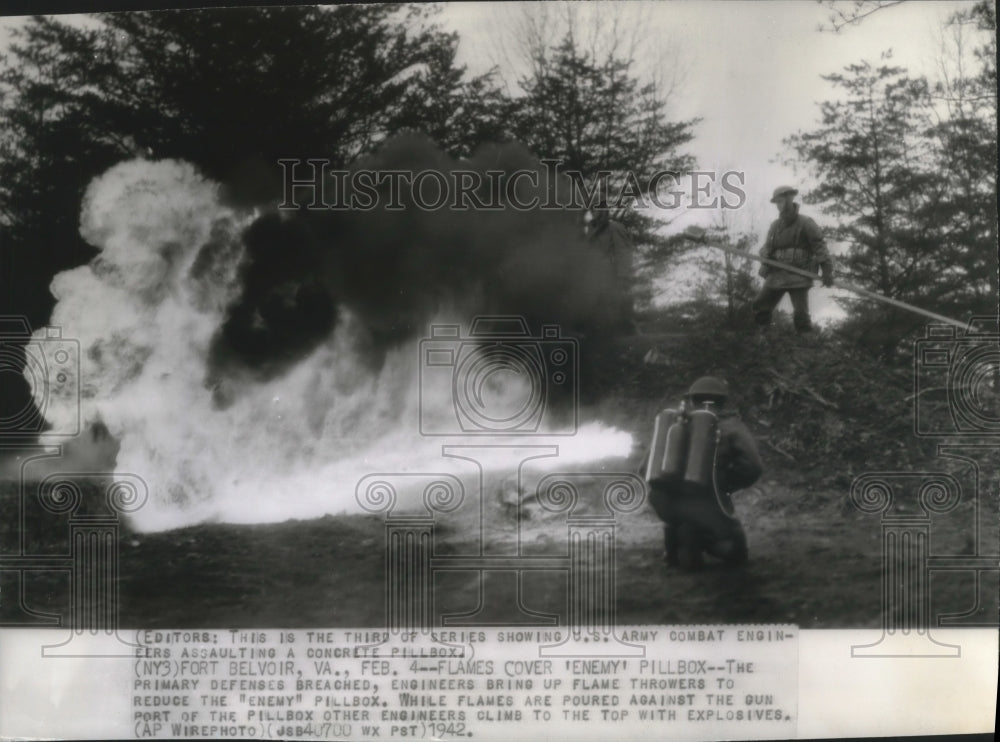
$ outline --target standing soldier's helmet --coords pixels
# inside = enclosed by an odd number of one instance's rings
[[[698,379],[691,385],[688,394],[691,399],[695,404],[699,404],[704,401],[710,401],[720,405],[729,397],[729,391],[727,383],[723,380],[710,376],[706,376]]]
[[[775,188],[771,199],[771,203],[776,203],[778,199],[788,196],[793,197],[799,193],[795,188],[786,185],[784,186],[779,186]]]

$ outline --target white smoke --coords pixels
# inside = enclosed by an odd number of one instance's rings
[[[218,186],[201,177],[191,165],[175,161],[134,161],[118,165],[90,184],[82,206],[81,234],[101,252],[89,265],[58,274],[51,285],[57,301],[51,323],[80,345],[79,411],[84,426],[102,422],[120,443],[116,471],[140,476],[148,485],[151,499],[132,516],[134,528],[156,531],[205,521],[268,522],[356,511],[355,486],[371,472],[458,471],[458,464],[441,460],[441,440],[419,435],[419,404],[439,406],[442,415],[451,414],[449,398],[419,400],[416,340],[391,351],[377,374],[360,362],[354,347],[365,329],[343,308],[333,333],[314,351],[279,377],[266,381],[226,377],[216,389],[207,385],[211,341],[224,321],[226,308],[240,294],[237,271],[243,252],[241,234],[254,218],[221,205]],[[591,423],[569,438],[530,441],[560,445],[560,455],[548,467],[630,453],[629,435]],[[55,431],[66,429],[76,414],[76,385],[51,381],[46,385],[33,383],[33,391]]]

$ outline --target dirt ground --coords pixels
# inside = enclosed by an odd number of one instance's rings
[[[882,529],[879,516],[859,512],[849,501],[848,492],[781,477],[780,473],[737,495],[737,509],[749,538],[751,561],[737,570],[710,563],[699,572],[685,572],[663,565],[661,526],[647,504],[616,521],[615,580],[616,624],[789,623],[805,628],[878,627],[882,624]],[[120,531],[117,579],[120,625],[127,628],[250,627],[385,627],[386,623],[386,529],[382,516],[364,515],[247,526],[209,524],[147,535]],[[513,612],[518,604],[515,572],[447,571],[434,577],[435,616],[475,612],[478,625],[531,621]],[[522,555],[566,555],[567,515],[547,512],[530,501],[523,507],[520,530],[513,514],[493,520],[482,545],[485,553],[516,553],[519,540]],[[67,617],[70,572],[54,568],[26,571],[20,585],[15,571],[2,572],[0,623],[11,626],[25,620],[15,597],[21,592],[26,609]],[[567,615],[567,571],[549,570],[522,573],[520,603],[528,613],[547,614],[563,625]],[[973,611],[977,592],[972,571],[931,573],[932,616]],[[932,524],[932,554],[970,554],[971,502]],[[472,516],[460,516],[435,527],[434,557],[476,554],[480,546]],[[28,514],[23,529],[25,553],[55,555],[68,552],[66,524]],[[0,559],[16,553],[18,528],[16,487],[3,488]],[[975,623],[997,623],[996,572],[986,572],[980,590],[983,609],[970,619]],[[581,493],[581,500],[600,498],[597,490]]]
[[[984,557],[1000,553],[995,475],[983,470],[978,509],[968,463],[957,462],[964,493],[954,510],[927,518],[913,491],[896,497],[892,510],[883,514],[861,512],[849,497],[852,480],[867,470],[914,472],[943,467],[941,459],[913,447],[909,427],[911,379],[905,369],[893,375],[865,371],[857,357],[828,337],[805,348],[776,337],[763,349],[733,330],[692,344],[682,332],[627,338],[611,376],[619,391],[586,411],[589,417],[632,432],[639,444],[632,460],[605,460],[606,471],[636,471],[650,411],[683,393],[689,380],[711,369],[740,384],[739,410],[761,441],[766,473],[757,484],[733,497],[749,540],[750,564],[734,570],[711,563],[695,574],[664,566],[661,525],[647,503],[615,521],[614,593],[617,624],[790,623],[805,628],[876,628],[882,625],[883,566],[901,566],[883,558],[883,518],[917,518],[928,535],[925,552],[930,557]],[[378,515],[351,515],[260,525],[207,524],[154,534],[131,533],[123,523],[118,541],[118,616],[123,627],[386,627],[387,560],[385,519]],[[19,577],[9,557],[18,553],[52,555],[69,553],[67,520],[28,509],[19,515],[17,486],[0,482],[0,563],[0,625],[36,621],[25,613],[47,613],[68,620],[69,570],[34,567]],[[515,571],[438,570],[432,580],[436,623],[445,615],[472,614],[479,625],[540,621],[566,624],[570,597],[566,569],[521,572],[520,585]],[[493,482],[482,499],[491,514],[481,537],[477,502],[435,522],[433,558],[491,555],[567,556],[567,515],[546,512],[528,495],[517,517],[516,497],[498,503]],[[929,574],[926,588],[912,583],[895,585],[901,595],[930,593],[930,620],[964,615],[959,625],[997,625],[998,590],[996,569],[980,571],[954,568],[913,571],[915,580]],[[581,485],[580,503],[600,502],[600,486]],[[911,459],[898,459],[911,448]]]

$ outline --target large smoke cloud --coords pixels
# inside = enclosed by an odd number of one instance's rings
[[[560,325],[565,335],[588,338],[594,345],[607,336],[616,319],[608,312],[615,287],[605,258],[584,239],[580,210],[440,208],[433,211],[417,207],[405,186],[399,195],[403,209],[390,209],[389,181],[384,182],[374,209],[310,210],[263,216],[246,233],[247,254],[241,271],[242,289],[213,348],[216,365],[223,368],[234,363],[265,374],[315,348],[333,328],[337,307],[349,307],[364,327],[370,360],[378,365],[386,350],[427,331],[431,318],[445,310],[465,318],[478,314],[523,315],[535,331],[543,323]],[[486,189],[490,184],[486,171],[536,171],[537,189],[526,176],[517,180],[519,201],[549,200],[548,185],[564,203],[571,192],[569,181],[549,184],[540,163],[523,149],[513,145],[486,147],[469,160],[457,162],[440,153],[430,141],[414,133],[390,140],[377,156],[359,163],[354,170],[439,172],[450,182],[453,170],[479,171]]]
[[[419,209],[254,214],[223,205],[219,188],[186,163],[134,161],[115,167],[90,185],[82,208],[81,233],[101,252],[91,264],[57,275],[51,287],[58,301],[51,322],[80,343],[80,405],[85,425],[103,425],[118,442],[116,470],[141,476],[150,484],[151,501],[133,517],[136,528],[156,530],[207,520],[259,522],[353,510],[355,484],[374,471],[441,470],[440,442],[418,435],[418,416],[455,416],[450,392],[420,397],[417,392],[418,342],[433,321],[467,324],[474,314],[522,314],[536,333],[541,323],[560,323],[564,332],[593,344],[612,325],[604,310],[613,287],[605,260],[583,238],[579,213],[570,211],[427,211]],[[486,149],[470,162],[452,163],[421,138],[407,137],[392,142],[363,167],[382,169],[537,169],[537,163],[517,148]],[[629,452],[629,437],[593,422],[571,439],[561,438],[558,464]],[[53,385],[33,390],[49,396],[46,414],[57,431],[76,414],[72,388]]]

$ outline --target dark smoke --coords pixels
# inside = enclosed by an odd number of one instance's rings
[[[246,250],[240,270],[241,296],[228,308],[227,319],[212,347],[210,366],[224,373],[236,365],[252,370],[259,378],[269,379],[311,350],[333,330],[336,317],[336,300],[323,276],[322,247],[315,244],[306,225],[297,221],[284,221],[274,214],[259,218],[247,229],[243,239]]]
[[[359,351],[377,369],[387,350],[412,338],[424,336],[434,318],[445,310],[465,324],[476,314],[512,314],[524,316],[535,335],[543,324],[560,324],[564,336],[576,337],[590,356],[603,353],[617,319],[609,314],[615,287],[608,260],[584,239],[580,209],[520,210],[510,207],[498,211],[416,208],[409,193],[402,193],[403,210],[387,210],[387,184],[377,207],[367,211],[302,210],[262,216],[245,232],[246,258],[241,270],[242,296],[229,308],[227,320],[217,335],[212,351],[211,377],[244,374],[272,377],[311,351],[331,332],[343,307],[359,317],[368,336]],[[468,161],[454,162],[423,136],[407,134],[387,142],[378,155],[356,165],[369,170],[476,170],[484,174],[488,170],[531,170],[539,173],[537,191],[523,178],[517,193],[523,202],[536,195],[544,202],[546,181],[542,165],[522,147],[511,145],[485,147]],[[560,203],[569,201],[570,185],[566,180],[559,185]]]

